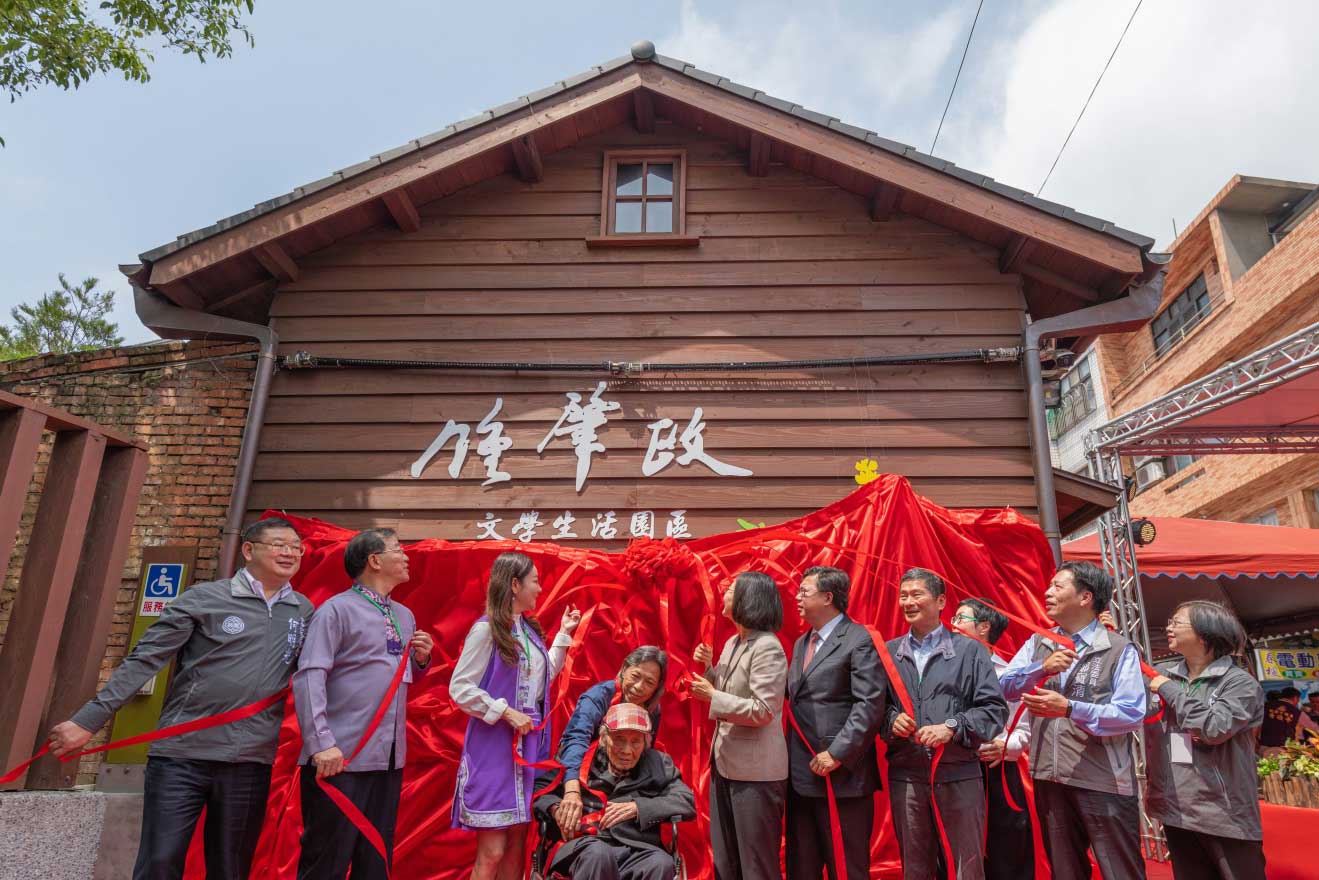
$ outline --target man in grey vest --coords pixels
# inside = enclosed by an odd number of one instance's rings
[[[1129,880],[1146,877],[1140,842],[1140,824],[1131,734],[1140,728],[1146,714],[1147,698],[1137,649],[1129,640],[1101,625],[1097,616],[1108,608],[1114,583],[1105,572],[1088,562],[1065,562],[1054,576],[1045,594],[1046,613],[1059,625],[1053,630],[1072,639],[1076,650],[1060,649],[1037,634],[1028,640],[999,678],[1008,701],[1020,699],[1032,715],[1032,774],[1035,780],[1035,797],[1044,843],[1055,880],[1083,880],[1092,876],[1087,850],[1092,850],[1104,880]]]
[[[313,607],[289,582],[300,567],[304,546],[289,521],[272,517],[249,526],[241,537],[245,567],[231,578],[195,585],[180,594],[145,633],[94,698],[49,733],[53,754],[60,756],[78,750],[171,659],[177,663],[160,716],[160,726],[171,726],[215,715],[256,702],[284,689],[295,669]],[[283,701],[251,717],[157,741],[150,748],[145,774],[142,829],[133,880],[176,880],[182,878],[190,840],[203,809],[206,876],[212,880],[243,880],[247,878],[264,817],[283,709]]]

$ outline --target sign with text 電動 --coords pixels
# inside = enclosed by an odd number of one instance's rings
[[[1282,681],[1319,680],[1319,648],[1288,648],[1270,649],[1255,649],[1260,681]]]

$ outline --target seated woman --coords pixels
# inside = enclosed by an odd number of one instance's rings
[[[670,817],[689,822],[696,817],[695,797],[669,756],[651,747],[652,731],[650,715],[640,707],[623,701],[609,708],[598,731],[600,743],[587,772],[586,806],[592,811],[601,811],[602,802],[595,792],[603,794],[607,802],[592,834],[583,834],[577,822],[565,823],[561,817],[565,807],[563,783],[534,802],[536,815],[553,820],[565,841],[549,863],[549,873],[561,873],[577,880],[603,880],[625,876],[629,880],[669,880],[675,864],[662,843],[661,828]]]
[[[583,759],[593,742],[609,708],[616,700],[639,706],[649,714],[652,732],[659,730],[660,704],[664,691],[668,655],[657,646],[645,645],[635,649],[626,656],[616,679],[600,682],[583,692],[560,739],[557,758],[563,766],[563,779],[566,783],[564,794],[563,825],[575,827],[583,812],[579,777]],[[545,785],[552,774],[543,774],[537,781],[537,789]]]

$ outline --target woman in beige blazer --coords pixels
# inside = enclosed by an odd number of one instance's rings
[[[782,714],[788,667],[786,655],[777,635],[783,621],[783,607],[777,586],[769,575],[759,572],[742,572],[724,595],[724,616],[730,618],[738,631],[724,646],[716,666],[708,666],[714,654],[711,645],[698,645],[694,658],[708,667],[703,677],[692,680],[691,696],[710,704],[709,717],[716,722],[710,761],[710,820],[716,880],[757,880],[781,877],[779,857],[788,764]]]

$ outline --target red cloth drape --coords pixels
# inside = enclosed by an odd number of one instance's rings
[[[961,597],[982,596],[1025,618],[1046,623],[1040,599],[1053,569],[1049,548],[1036,524],[1012,510],[947,510],[916,495],[904,478],[887,474],[832,505],[785,525],[685,541],[640,539],[618,554],[540,543],[423,541],[408,547],[412,580],[393,593],[435,638],[434,670],[410,688],[408,702],[408,758],[396,840],[395,875],[415,880],[458,880],[469,875],[475,836],[449,829],[451,798],[466,719],[448,700],[448,679],[468,628],[483,612],[486,579],[495,556],[512,548],[534,557],[544,585],[538,616],[552,634],[567,603],[595,611],[558,684],[566,693],[554,713],[554,731],[562,731],[578,695],[593,683],[614,677],[624,654],[639,644],[658,644],[670,654],[669,683],[657,745],[671,755],[696,793],[701,816],[682,831],[682,849],[693,880],[712,878],[707,817],[708,750],[712,727],[703,704],[690,701],[678,683],[695,670],[691,652],[703,637],[718,646],[732,634],[731,623],[716,615],[720,595],[739,571],[756,568],[771,574],[779,584],[787,614],[781,637],[787,651],[805,628],[795,612],[794,593],[803,571],[812,564],[836,565],[849,573],[853,582],[849,614],[892,638],[905,630],[895,597],[900,574],[913,565],[933,569],[948,581],[947,621]],[[294,877],[301,822],[293,765],[298,753],[296,722],[290,711],[284,725],[263,835],[253,877]],[[341,553],[353,532],[321,521],[291,517],[309,550],[294,585],[317,604],[348,586]],[[885,793],[878,795],[872,876],[888,878],[901,875]],[[1030,633],[1013,624],[999,646],[1013,651]]]

